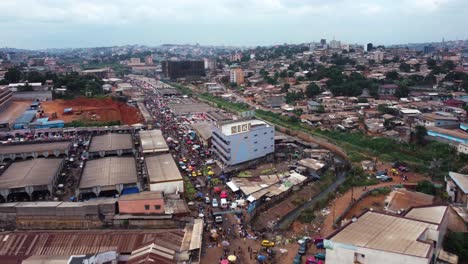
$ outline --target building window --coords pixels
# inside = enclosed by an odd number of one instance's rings
[[[254,152],[257,152],[258,150],[259,149],[254,149]]]
[[[248,139],[248,136],[245,136],[244,139]]]
[[[150,206],[148,205],[143,206],[145,207],[145,210],[149,210],[150,208]]]
[[[268,132],[264,132],[264,135],[268,134],[266,133]]]
[[[154,209],[156,210],[160,210],[161,209],[161,205],[154,205]]]
[[[259,141],[255,141],[254,144],[257,144],[258,142]]]
[[[257,137],[259,135],[255,134],[254,133],[254,137]]]

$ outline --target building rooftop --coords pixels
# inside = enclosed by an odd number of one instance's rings
[[[81,178],[80,189],[101,186],[112,186],[118,184],[122,184],[137,183],[137,173],[136,162],[133,157],[107,157],[102,159],[91,160],[86,162],[84,168]]]
[[[465,194],[468,194],[468,175],[454,172],[449,172],[449,175],[450,177]]]
[[[63,159],[51,159],[39,158],[23,161],[15,162],[10,165],[3,174],[0,175],[0,188],[4,189],[19,188],[29,186],[40,186],[52,184],[57,172],[59,169]]]
[[[428,132],[433,132],[458,138],[466,140],[468,140],[468,133],[460,129],[446,129],[438,127],[429,127],[427,128]]]
[[[404,215],[406,216],[404,217],[413,219],[432,223],[436,224],[440,224],[442,221],[445,215],[446,211],[448,207],[446,206],[428,206],[426,207],[422,207],[412,208],[409,212]]]
[[[163,199],[164,197],[162,192],[154,191],[150,192],[142,192],[133,194],[129,194],[122,196],[119,197],[119,201],[128,201],[139,200],[158,199]]]
[[[183,179],[176,164],[171,154],[162,155],[146,157],[145,160],[148,172],[150,183],[158,183],[172,181],[179,181]]]
[[[318,170],[322,169],[326,164],[323,163],[317,160],[311,158],[307,158],[299,161],[298,164],[306,167],[317,171]]]
[[[391,252],[415,256],[419,257],[428,258],[432,247],[430,243],[419,241],[420,236],[424,233],[427,228],[437,228],[437,225],[390,215],[368,211],[356,220],[343,228],[329,238],[332,242]]]
[[[122,134],[110,133],[105,135],[95,136],[92,138],[89,150],[89,152],[110,151],[118,150],[131,149],[133,148],[133,142],[131,134]]]
[[[223,134],[227,136],[229,136],[235,134],[242,133],[250,131],[252,127],[257,126],[264,126],[269,127],[271,126],[267,123],[261,120],[255,119],[249,119],[251,120],[237,121],[229,122],[221,125],[221,129]]]
[[[114,250],[120,253],[124,253],[128,254],[145,244],[149,243],[153,243],[168,250],[178,252],[183,251],[182,246],[186,240],[191,240],[191,236],[186,238],[186,230],[168,230],[145,230],[139,231],[135,230],[129,231],[125,230],[85,231],[50,231],[4,232],[0,234],[0,259],[9,258],[19,260],[13,263],[18,263],[32,255],[49,256],[55,256],[59,255],[64,256],[94,254]],[[173,263],[171,262],[160,262],[163,263]]]
[[[386,200],[386,204],[387,204],[386,208],[388,211],[396,213],[403,210],[406,210],[412,207],[420,206],[429,205],[433,204],[434,196],[426,194],[419,192],[410,191],[405,189],[396,189],[390,193]]]
[[[169,148],[162,134],[161,130],[151,130],[147,131],[141,131],[139,132],[143,153],[147,153],[164,152],[169,151]]]
[[[47,151],[51,153],[56,150],[63,151],[67,150],[69,148],[70,142],[54,142],[50,143],[28,144],[6,145],[1,145],[0,148],[0,154],[14,154],[32,152],[43,152]]]
[[[191,124],[192,127],[196,132],[202,139],[207,140],[212,137],[212,127],[211,123],[203,121],[199,122],[198,122]]]
[[[428,120],[432,121],[439,120],[455,121],[459,121],[457,120],[459,119],[454,116],[451,116],[443,115],[435,113],[424,113],[423,115],[422,113],[422,118]]]

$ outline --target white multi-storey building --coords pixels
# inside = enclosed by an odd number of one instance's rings
[[[212,144],[214,152],[215,152],[224,165],[230,166],[253,160],[267,155],[274,152],[274,141],[275,131],[274,126],[261,120],[253,119],[237,121],[230,121],[216,124],[213,128],[212,135]]]

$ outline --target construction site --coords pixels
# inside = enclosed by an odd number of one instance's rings
[[[144,121],[143,117],[138,109],[121,102],[116,101],[110,98],[99,99],[95,98],[77,98],[72,100],[62,100],[60,99],[52,101],[42,102],[41,107],[46,115],[55,119],[63,120],[66,124],[73,121],[90,122],[107,122],[118,121],[122,124],[130,125],[140,123]]]

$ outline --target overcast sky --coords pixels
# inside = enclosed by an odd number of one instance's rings
[[[468,0],[163,0],[0,0],[0,47],[35,48],[88,47],[134,44],[155,45],[167,43],[198,43],[206,45],[263,45],[317,41],[321,38],[342,40],[347,43],[360,43],[391,44],[433,41],[460,39],[468,39]]]

